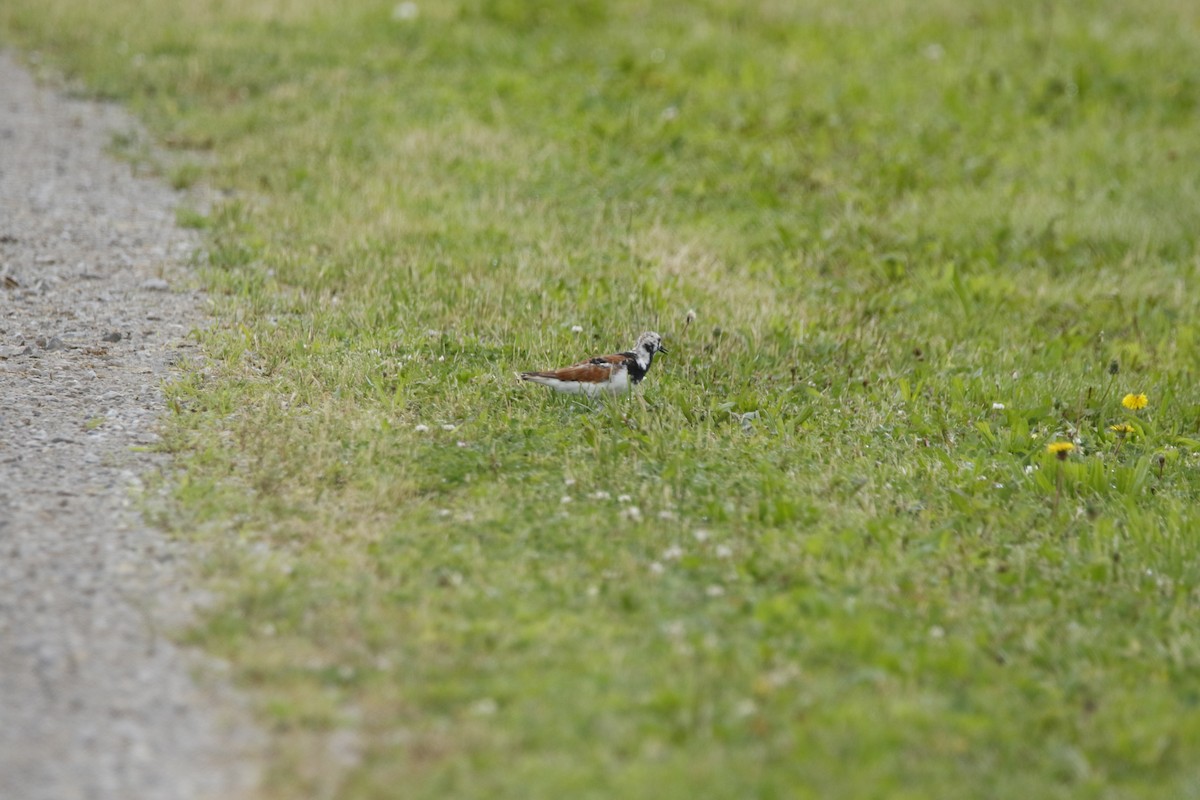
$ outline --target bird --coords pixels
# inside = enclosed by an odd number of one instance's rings
[[[603,394],[615,395],[627,392],[632,386],[640,383],[649,371],[656,353],[668,353],[662,345],[662,337],[657,332],[644,332],[631,350],[614,354],[594,357],[569,366],[554,370],[525,372],[520,373],[521,380],[548,386],[560,392],[585,395],[593,397]]]

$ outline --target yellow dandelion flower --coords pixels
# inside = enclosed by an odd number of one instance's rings
[[[1143,393],[1135,394],[1131,393],[1124,396],[1122,400],[1122,405],[1127,409],[1135,411],[1146,407],[1148,403],[1147,395]]]
[[[1122,436],[1132,434],[1136,431],[1130,424],[1115,424],[1108,427],[1110,430]]]
[[[1070,453],[1075,449],[1075,445],[1070,442],[1064,442],[1060,441],[1047,444],[1046,451],[1054,455],[1061,460],[1065,460]]]

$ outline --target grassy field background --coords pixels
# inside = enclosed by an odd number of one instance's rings
[[[200,335],[210,363],[173,384],[166,442],[178,461],[162,523],[203,545],[219,603],[188,638],[230,661],[275,736],[266,795],[281,798],[1200,797],[1200,393],[1196,388],[1200,193],[1200,6],[1188,0],[665,2],[466,0],[447,2],[8,0],[0,7],[0,37],[84,91],[131,105],[173,155],[159,167],[180,188],[202,182],[220,198],[179,215],[206,232],[215,325]],[[668,349],[636,399],[584,404],[515,382],[514,373],[626,347],[646,328],[663,332]],[[1045,450],[1054,441],[1076,446],[1061,462]],[[1121,398],[1143,392],[1148,406],[1128,410]]]

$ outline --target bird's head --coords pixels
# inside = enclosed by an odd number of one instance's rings
[[[655,332],[645,332],[639,337],[635,346],[635,350],[642,350],[652,355],[657,352],[667,353],[668,352],[662,345],[662,339],[661,335]]]

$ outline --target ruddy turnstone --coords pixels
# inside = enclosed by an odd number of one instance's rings
[[[570,366],[550,371],[520,373],[520,379],[548,386],[560,392],[593,396],[604,394],[620,394],[628,391],[631,386],[640,383],[650,369],[655,353],[668,351],[662,347],[662,337],[656,332],[646,332],[640,336],[632,350],[615,354],[595,357]]]

